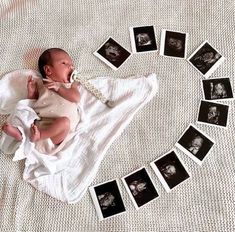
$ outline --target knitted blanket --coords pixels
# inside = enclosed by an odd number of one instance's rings
[[[230,106],[227,127],[223,128],[197,123],[198,113],[200,102],[203,97],[201,81],[206,78],[185,59],[176,59],[159,54],[161,31],[165,29],[188,33],[187,58],[206,40],[224,56],[225,60],[208,78],[229,77],[234,89],[234,63],[235,5],[234,0],[207,0],[201,1],[175,0],[121,1],[99,0],[87,1],[57,1],[19,0],[15,1],[5,0],[0,3],[0,51],[1,75],[16,69],[37,69],[37,59],[43,50],[52,47],[60,47],[68,52],[74,60],[75,65],[84,74],[91,77],[104,76],[115,78],[122,78],[138,74],[155,73],[159,79],[159,95],[147,104],[133,119],[129,126],[108,150],[97,174],[91,185],[95,185],[114,179],[119,179],[143,166],[145,166],[156,187],[159,197],[137,211],[134,206],[123,184],[119,182],[126,213],[99,222],[90,194],[87,191],[79,203],[68,205],[36,190],[22,179],[25,161],[13,162],[12,155],[0,154],[0,231],[149,231],[234,231],[235,198],[234,179],[234,121],[235,117],[234,102],[225,100],[221,102]],[[191,178],[168,194],[149,164],[172,149],[190,122],[215,141],[213,148],[201,166],[176,147],[177,153],[191,174]],[[147,53],[135,53],[115,71],[93,54],[100,46],[110,36],[127,50],[132,51],[129,27],[138,27],[141,26],[154,26],[158,50]],[[6,122],[6,116],[0,116],[0,124]]]

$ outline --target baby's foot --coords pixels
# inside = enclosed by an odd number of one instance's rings
[[[40,138],[40,132],[38,128],[35,124],[32,124],[30,130],[30,140],[31,142],[35,142],[39,140]]]
[[[22,141],[22,135],[18,128],[13,126],[8,123],[6,123],[2,126],[2,130],[8,135],[14,138],[18,141]]]

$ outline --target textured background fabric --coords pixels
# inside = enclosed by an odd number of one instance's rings
[[[233,101],[223,102],[230,105],[229,122],[227,129],[196,124],[199,103],[202,97],[201,82],[202,76],[185,60],[180,60],[159,56],[159,53],[135,54],[119,69],[115,72],[92,54],[110,35],[130,51],[129,26],[155,25],[156,36],[159,47],[161,28],[189,32],[188,57],[206,38],[227,59],[210,77],[230,76],[234,87],[234,64],[235,4],[234,0],[200,0],[194,1],[182,0],[114,1],[106,0],[80,1],[3,0],[0,4],[0,64],[1,74],[17,69],[37,67],[37,59],[42,50],[51,47],[60,47],[68,51],[81,71],[87,75],[96,76],[110,76],[118,78],[125,78],[134,74],[145,74],[156,72],[160,82],[159,94],[139,112],[129,126],[115,142],[108,151],[93,182],[93,185],[116,178],[120,178],[145,164],[157,187],[160,197],[156,200],[136,211],[120,180],[123,198],[127,209],[125,214],[99,222],[90,196],[88,191],[81,201],[74,205],[67,205],[37,191],[21,179],[25,161],[12,162],[12,156],[1,153],[0,160],[0,231],[6,231],[231,231],[235,230],[234,219],[235,207],[234,172],[234,122],[235,114]],[[193,123],[217,142],[201,167],[181,152],[177,150],[192,175],[191,179],[167,194],[151,169],[149,163],[171,149],[189,123]],[[0,125],[5,121],[5,117],[0,116]]]

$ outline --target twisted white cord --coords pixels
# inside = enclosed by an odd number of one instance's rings
[[[107,105],[108,107],[112,107],[114,106],[112,101],[107,100],[101,92],[100,90],[99,90],[80,74],[79,74],[75,69],[71,75],[70,81],[76,81],[80,83],[90,92],[98,99],[103,103]]]

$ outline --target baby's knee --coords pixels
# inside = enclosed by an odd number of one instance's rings
[[[70,121],[68,117],[61,117],[60,120],[61,120],[61,124],[62,124],[64,129],[67,130],[71,129],[70,128]]]
[[[61,117],[61,123],[62,123],[64,128],[67,129],[71,128],[70,127],[70,119],[67,117]]]

